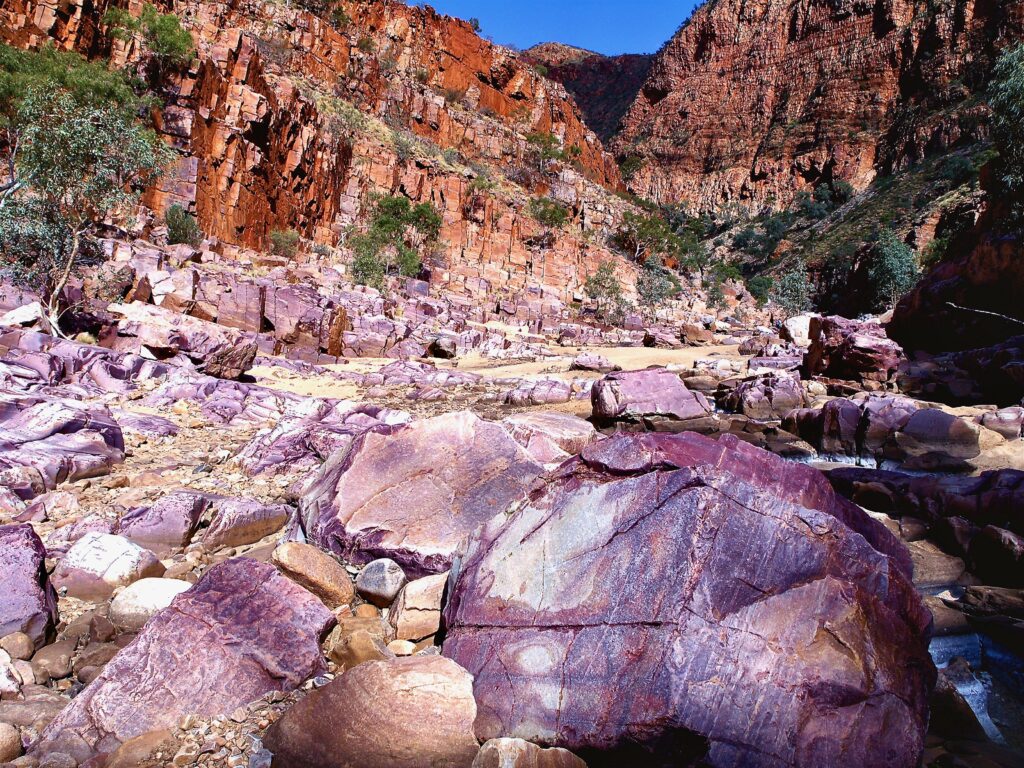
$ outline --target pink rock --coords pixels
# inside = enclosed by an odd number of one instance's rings
[[[786,461],[727,435],[715,440],[692,434],[621,435],[589,445],[578,460],[566,463],[530,501],[474,531],[451,578],[443,652],[474,675],[477,738],[515,737],[572,750],[593,765],[884,765],[911,768],[921,759],[935,669],[927,651],[931,617],[914,589],[909,554],[888,530],[834,492],[817,470]]]
[[[447,570],[456,547],[467,533],[527,494],[543,469],[500,425],[483,421],[469,412],[452,413],[398,427],[387,434],[371,431],[358,438],[349,451],[334,455],[306,489],[300,502],[300,518],[309,540],[351,562],[364,563],[386,556],[396,561],[413,577]]]
[[[579,453],[599,436],[592,424],[573,415],[550,411],[532,411],[513,415],[503,420],[502,424],[513,438],[525,448],[535,460],[545,465],[558,464],[571,456]]]
[[[761,421],[780,420],[791,411],[804,406],[804,392],[799,378],[794,375],[772,373],[743,380],[724,398],[723,407],[730,412],[743,414],[754,420]]]
[[[586,352],[579,355],[573,360],[570,366],[570,370],[589,371],[603,373],[608,373],[622,370],[620,366],[614,364],[605,357],[595,353]]]
[[[274,567],[241,557],[212,567],[194,587],[175,598],[170,607],[153,617],[134,641],[115,655],[98,676],[53,720],[30,751],[37,755],[63,750],[82,762],[97,754],[110,753],[126,740],[154,730],[175,728],[180,718],[188,713],[204,717],[225,715],[271,691],[290,691],[325,668],[319,645],[335,618],[319,600],[277,572]]]
[[[46,551],[41,541],[29,524],[0,526],[0,634],[0,638],[16,632],[23,632],[30,637],[37,648],[42,647],[52,637],[57,618],[57,604],[55,592],[48,579],[45,564]]]
[[[166,570],[155,554],[120,536],[104,533],[98,530],[85,532],[68,550],[53,573],[52,581],[56,589],[65,589],[70,596],[85,600],[102,600],[110,596],[116,588],[128,585],[143,578],[161,576]]]
[[[203,514],[209,506],[209,501],[204,495],[186,491],[177,491],[162,497],[151,506],[136,508],[122,516],[117,527],[117,533],[162,557],[181,551],[190,540]]]
[[[832,378],[866,382],[888,382],[894,379],[900,364],[905,358],[901,347],[887,337],[885,329],[877,323],[855,321],[839,317],[811,317],[809,328],[810,346],[805,356],[803,369],[806,376],[820,375]]]
[[[251,499],[232,498],[215,500],[214,504],[215,510],[211,524],[203,533],[201,541],[207,550],[212,551],[218,548],[233,547],[254,543],[284,527],[292,512],[292,508],[282,504],[267,504]]]
[[[130,348],[145,349],[162,359],[183,353],[196,363],[199,370],[216,378],[237,379],[250,368],[258,351],[256,342],[240,333],[207,321],[154,306],[136,303],[110,306],[110,311],[122,318],[118,323],[119,349],[124,352]]]
[[[594,422],[600,427],[616,425],[638,429],[657,431],[679,431],[702,428],[714,423],[713,409],[702,393],[689,391],[677,374],[662,368],[651,368],[646,370],[612,373],[595,383],[591,395]]]

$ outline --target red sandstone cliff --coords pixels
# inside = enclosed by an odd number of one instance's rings
[[[540,76],[514,53],[480,39],[466,23],[390,0],[339,3],[347,21],[336,26],[323,17],[293,7],[250,0],[222,3],[181,0],[164,6],[174,11],[191,33],[199,53],[195,63],[161,94],[165,103],[157,116],[158,127],[180,152],[178,166],[146,200],[158,214],[175,201],[195,211],[204,230],[224,246],[262,247],[272,229],[292,227],[311,240],[342,247],[348,226],[359,221],[371,193],[401,194],[434,204],[444,216],[443,250],[432,262],[432,280],[456,294],[515,296],[525,293],[567,301],[602,260],[613,257],[602,244],[625,204],[602,188],[621,185],[616,163],[581,119],[579,110],[563,87]],[[98,25],[107,2],[28,0],[0,0],[0,38],[26,48],[50,41],[90,56],[109,56],[115,66],[132,66],[141,55],[134,44],[107,40]],[[566,147],[580,148],[574,162],[531,175],[526,189],[503,177],[529,164],[529,132],[552,133]],[[527,214],[528,193],[549,194],[568,206],[573,217],[568,228],[550,233]],[[494,191],[483,195],[470,185],[482,165],[500,182]],[[131,0],[128,8],[137,13],[142,3]]]
[[[581,109],[587,124],[604,142],[612,138],[650,72],[655,57],[647,54],[628,54],[616,56],[607,56],[583,49],[556,43],[545,43],[533,47],[524,52],[524,58],[542,65],[547,69],[547,77],[564,85]]]
[[[836,177],[862,188],[878,174],[912,163],[925,155],[984,135],[984,110],[977,99],[999,47],[1022,36],[1024,5],[1020,0],[877,0],[712,0],[700,8],[663,49],[612,145],[620,156],[638,155],[646,161],[629,185],[639,195],[666,202],[683,201],[706,211],[733,201],[758,206],[787,204],[799,190]]]

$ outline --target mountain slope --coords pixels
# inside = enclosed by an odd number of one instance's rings
[[[961,142],[970,142],[984,135],[984,110],[978,98],[999,47],[1022,37],[1024,2],[957,0],[942,3],[906,0],[873,3],[862,0],[712,0],[696,11],[661,52],[612,145],[620,157],[636,156],[645,163],[630,183],[636,194],[663,202],[686,202],[703,211],[734,203],[758,207],[778,207],[789,203],[797,192],[834,179],[846,180],[863,189],[878,173],[886,173]]]
[[[524,52],[525,59],[544,65],[548,77],[564,85],[580,107],[587,123],[604,142],[611,139],[649,74],[655,57],[645,54],[628,54],[610,57],[582,49],[554,43],[536,45]]]

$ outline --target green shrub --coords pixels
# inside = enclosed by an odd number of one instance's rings
[[[358,50],[366,54],[373,53],[376,47],[374,41],[369,36],[361,36],[357,43]]]
[[[650,257],[645,263],[638,276],[637,283],[637,292],[641,302],[644,306],[655,308],[677,293],[680,288],[678,281],[662,265],[656,257]]]
[[[1017,214],[1024,215],[1024,45],[1018,45],[1003,52],[996,65],[990,88],[989,104],[993,113],[992,134],[996,150],[999,154],[998,173],[1003,188],[1012,198],[1011,202]]]
[[[533,67],[535,73],[542,77],[547,77],[549,74],[549,68],[542,63],[536,63]]]
[[[382,197],[377,201],[367,230],[349,239],[349,246],[353,252],[352,275],[355,283],[382,288],[386,275],[395,273],[405,276],[415,276],[422,268],[418,247],[427,247],[438,239],[443,221],[436,209],[429,203],[414,205],[404,196]]]
[[[569,213],[566,207],[560,203],[550,198],[532,198],[529,204],[529,211],[531,216],[544,226],[554,229],[563,227],[569,219]]]
[[[331,10],[330,21],[333,27],[340,31],[348,27],[351,22],[351,18],[340,5]]]
[[[535,156],[537,164],[543,169],[550,160],[566,160],[566,155],[557,137],[551,133],[531,132],[526,138],[528,144],[531,148]]]
[[[468,22],[475,33],[480,34],[482,30],[481,22],[478,18],[474,17],[470,18]]]
[[[600,263],[596,271],[586,279],[584,286],[584,292],[596,305],[597,316],[602,319],[611,320],[620,311],[623,299],[623,288],[616,274],[616,268],[613,261],[605,261]]]
[[[751,296],[755,299],[758,307],[762,307],[769,300],[774,283],[771,278],[765,275],[757,275],[751,277],[746,280],[746,287]]]
[[[969,158],[962,155],[954,155],[945,159],[942,163],[939,169],[939,175],[954,186],[958,186],[973,180],[976,174],[976,170],[974,164]]]
[[[868,274],[872,287],[876,308],[892,308],[900,297],[911,289],[916,283],[921,272],[914,251],[890,230],[883,230],[874,248]]]
[[[179,18],[172,13],[164,14],[154,5],[147,3],[143,6],[140,16],[136,19],[123,9],[112,7],[108,8],[100,22],[107,27],[111,36],[120,39],[129,39],[137,34],[141,34],[144,44],[157,61],[159,67],[182,67],[190,63],[195,56],[195,48],[190,33],[182,27]]]
[[[626,182],[630,182],[643,167],[645,162],[642,157],[635,155],[629,155],[620,162],[620,171],[623,178]]]
[[[446,103],[450,105],[460,104],[467,94],[465,89],[450,88],[442,90],[442,95]]]
[[[299,233],[292,229],[283,230],[275,229],[270,234],[271,248],[271,252],[275,255],[291,259],[297,254],[300,237]]]
[[[792,269],[781,276],[775,284],[771,294],[772,300],[791,316],[807,311],[811,308],[811,288],[805,268],[801,267]]]
[[[204,234],[200,228],[194,216],[188,213],[181,205],[175,204],[168,209],[164,217],[168,235],[168,243],[173,244],[185,244],[195,247],[203,240]]]
[[[644,264],[654,257],[660,265],[667,258],[676,258],[682,253],[684,246],[683,239],[674,232],[666,219],[657,214],[645,215],[627,211],[623,217],[623,222],[612,238],[612,243],[638,263]]]

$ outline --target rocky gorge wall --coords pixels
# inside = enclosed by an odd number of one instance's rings
[[[169,5],[191,33],[199,54],[189,70],[170,80],[155,118],[158,129],[180,151],[177,166],[145,199],[157,215],[176,202],[194,211],[203,230],[227,253],[234,247],[263,248],[272,229],[296,228],[306,239],[341,247],[350,228],[363,220],[372,193],[398,194],[433,203],[444,218],[439,251],[429,261],[432,282],[458,294],[499,298],[529,295],[571,302],[585,278],[604,259],[615,258],[602,244],[626,204],[606,191],[621,186],[616,163],[582,121],[578,109],[562,86],[542,78],[512,52],[481,40],[467,23],[391,1],[339,3],[347,21],[335,26],[315,14],[273,3],[176,2]],[[136,67],[143,55],[136,41],[109,41],[98,24],[108,3],[71,2],[58,5],[32,0],[0,1],[1,39],[21,47],[36,47],[48,41],[93,57],[109,56],[114,66]],[[526,134],[552,133],[565,148],[580,148],[572,164],[557,164],[532,175],[527,189],[503,179],[501,174],[532,163]],[[527,213],[528,193],[549,194],[570,208],[570,227],[552,232]],[[499,182],[495,190],[483,194],[472,184],[483,168]],[[137,14],[142,4],[133,1],[127,7]]]
[[[636,156],[645,161],[629,185],[636,194],[663,202],[684,202],[699,210],[714,210],[732,202],[751,207],[786,206],[799,191],[835,179],[847,180],[860,190],[880,174],[888,173],[956,144],[984,138],[985,111],[978,98],[999,48],[1022,37],[1024,6],[1020,1],[956,0],[941,3],[912,0],[796,0],[713,0],[704,4],[664,47],[612,145],[619,157]]]

